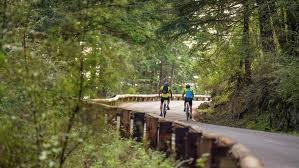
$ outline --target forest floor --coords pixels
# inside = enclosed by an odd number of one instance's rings
[[[280,130],[270,128],[268,123],[269,113],[266,113],[260,114],[257,112],[247,112],[238,117],[239,116],[233,115],[230,111],[229,113],[226,109],[220,110],[216,110],[212,107],[207,107],[209,108],[200,108],[196,109],[196,112],[194,117],[195,119],[196,120],[204,123],[213,124],[232,127],[240,128],[244,128],[263,131],[272,132],[291,134],[292,135],[299,136],[299,132],[298,131],[294,131]]]

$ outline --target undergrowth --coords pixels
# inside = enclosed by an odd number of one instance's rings
[[[174,167],[174,163],[168,159],[167,160],[165,155],[159,152],[150,150],[146,150],[143,144],[137,142],[131,139],[124,139],[120,137],[116,130],[111,129],[107,130],[99,136],[97,135],[88,138],[79,150],[73,153],[70,157],[65,167],[72,168],[83,168],[87,167],[92,168],[152,168],[169,168]]]

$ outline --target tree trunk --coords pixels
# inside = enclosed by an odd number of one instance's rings
[[[6,14],[7,6],[7,0],[5,0],[1,3],[3,3],[2,14],[2,21],[1,21],[2,23],[0,33],[0,48],[2,48],[3,43],[2,39],[3,40],[4,35],[4,31],[7,27],[7,18]]]
[[[284,52],[286,50],[287,42],[286,35],[285,14],[285,4],[283,1],[277,2],[276,0],[272,0],[269,6],[271,13],[272,18],[273,30],[274,31],[278,41],[279,45]],[[277,7],[280,6],[279,8]]]
[[[174,79],[174,77],[175,73],[174,75],[175,71],[175,61],[173,61],[171,71],[171,77],[170,86],[172,86]]]
[[[243,12],[244,17],[243,38],[244,57],[245,77],[245,81],[246,85],[249,85],[251,82],[251,55],[249,51],[249,5],[248,0],[244,0],[243,4],[244,8],[244,14]]]
[[[286,11],[287,19],[288,35],[287,40],[288,38],[288,50],[291,55],[299,56],[298,55],[298,50],[296,50],[296,47],[298,47],[298,43],[299,21],[298,14],[297,14],[299,10],[299,6],[296,0],[287,0],[286,3]]]
[[[29,72],[28,61],[29,63],[27,52],[27,37],[26,30],[24,30],[22,42],[23,51],[24,59],[24,65],[26,72],[27,77],[29,77]]]
[[[96,85],[97,81],[96,83],[97,75],[96,76],[97,72],[97,60],[95,57],[91,64],[90,75],[91,73],[90,77],[90,81],[89,79],[90,88],[93,89],[89,91],[90,98],[95,98],[96,96],[95,92],[97,89],[96,90]]]
[[[83,96],[83,92],[84,76],[84,59],[82,55],[80,55],[80,67],[79,71],[80,77],[79,82],[79,86],[77,98],[77,102],[75,108],[72,110],[70,115],[68,119],[67,128],[65,132],[64,131],[64,136],[62,140],[62,147],[61,152],[59,158],[59,168],[62,168],[67,158],[67,150],[70,138],[69,136],[73,127],[75,123],[75,119],[76,115],[80,112],[81,108],[81,104]],[[83,48],[82,46],[82,50],[83,52]]]
[[[243,79],[242,75],[243,77],[242,73],[242,69],[244,62],[242,58],[239,63],[239,69],[236,73],[236,81],[237,79],[236,88],[236,95],[238,95],[242,85],[242,79]]]
[[[295,112],[295,123],[296,121],[295,127],[298,131],[299,129],[299,112]]]
[[[258,5],[259,16],[260,32],[260,38],[262,46],[263,51],[267,53],[270,52],[274,51],[275,46],[274,48],[273,32],[271,27],[270,14],[269,4],[271,3],[271,0],[256,0],[256,1]]]
[[[159,85],[160,87],[163,83],[163,76],[164,76],[163,72],[163,68],[164,60],[162,55],[160,58],[160,66],[159,79]],[[158,88],[159,90],[159,87]]]

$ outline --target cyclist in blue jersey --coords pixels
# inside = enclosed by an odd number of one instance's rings
[[[184,104],[184,111],[186,111],[186,103],[189,102],[190,108],[191,117],[190,117],[192,120],[192,102],[194,95],[194,94],[193,90],[192,90],[190,85],[188,84],[187,84],[185,90],[184,88],[182,96],[185,101]]]

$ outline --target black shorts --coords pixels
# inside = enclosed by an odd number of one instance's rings
[[[167,97],[161,97],[161,103],[162,103],[166,100],[170,101],[169,100],[169,97],[165,98]]]
[[[192,106],[192,98],[189,98],[185,97],[185,103],[188,102],[189,102],[189,105]]]

